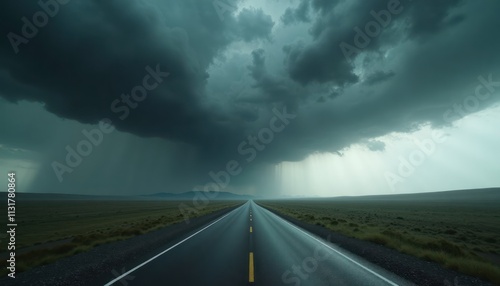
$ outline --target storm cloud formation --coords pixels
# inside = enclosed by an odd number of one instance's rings
[[[372,151],[384,151],[384,143],[369,140],[393,132],[411,132],[426,124],[440,126],[453,124],[443,118],[443,113],[466,96],[473,94],[480,75],[500,80],[500,37],[496,30],[500,25],[499,2],[447,0],[433,1],[344,1],[296,0],[291,7],[284,3],[278,17],[263,7],[252,7],[251,1],[229,1],[226,7],[236,8],[221,11],[212,1],[188,0],[41,1],[3,1],[0,5],[0,35],[0,95],[5,105],[26,105],[21,111],[4,119],[19,118],[13,122],[1,121],[0,128],[6,130],[0,138],[0,145],[26,150],[45,154],[37,180],[38,188],[48,188],[54,179],[50,162],[64,159],[64,146],[74,142],[83,127],[90,128],[104,118],[110,119],[118,131],[109,141],[119,145],[121,139],[132,142],[127,155],[114,153],[115,147],[108,145],[98,152],[103,161],[122,160],[122,165],[141,164],[141,168],[154,169],[148,180],[157,185],[171,184],[175,190],[184,190],[205,182],[209,171],[223,168],[227,160],[238,159],[246,170],[232,181],[233,187],[255,185],[266,181],[274,163],[300,160],[315,152],[337,152],[355,144],[365,144]],[[291,112],[298,116],[265,147],[251,164],[237,151],[240,143],[269,125],[274,109]],[[164,74],[158,86],[147,92],[147,98],[125,111],[117,112],[117,108],[128,105],[123,99],[149,74],[153,79]],[[82,189],[123,189],[138,183],[110,183],[123,175],[124,170],[110,165],[106,175],[100,174],[93,184]],[[380,30],[374,37],[365,36],[366,47],[355,46],[358,31],[366,32],[367,23],[379,21]],[[82,166],[81,175],[73,174],[75,184],[80,184],[103,166],[97,161]],[[473,111],[479,111],[493,105],[500,97],[492,96]],[[341,43],[355,47],[357,51],[347,58]],[[49,14],[44,25],[37,25],[45,19],[36,16],[40,10]],[[383,18],[390,6],[399,12]],[[28,132],[13,132],[17,129],[30,128]],[[29,123],[19,119],[33,116]]]

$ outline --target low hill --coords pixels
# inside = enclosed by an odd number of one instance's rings
[[[27,193],[17,192],[15,200],[20,201],[69,201],[80,200],[84,201],[103,200],[115,200],[119,201],[124,200],[186,200],[192,200],[197,197],[197,192],[171,193],[164,192],[144,195],[132,196],[128,195],[120,196],[107,196],[91,195],[71,194],[49,193]],[[240,195],[228,192],[218,192],[216,196],[212,194],[208,196],[210,200],[246,200],[253,199],[253,197],[245,195]],[[7,192],[0,192],[0,201],[7,201]]]
[[[172,200],[191,200],[202,194],[204,192],[196,192],[190,191],[192,192],[176,193],[168,193],[164,192],[141,196],[147,198],[154,198]],[[211,193],[206,196],[210,199],[221,200],[247,200],[254,198],[251,196],[245,195],[241,195],[228,192],[217,192],[217,195]]]
[[[418,193],[405,194],[381,195],[350,197],[351,196],[330,198],[330,200],[367,200],[396,201],[445,201],[452,202],[450,201],[473,202],[500,202],[500,188],[487,188],[483,189],[475,189],[457,190],[436,192]]]

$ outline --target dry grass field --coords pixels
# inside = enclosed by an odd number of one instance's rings
[[[340,200],[329,199],[319,200],[260,201],[261,205],[306,222],[323,226],[331,230],[349,236],[374,242],[420,258],[441,263],[447,267],[474,276],[480,277],[500,285],[500,204],[496,201],[420,201],[398,200],[393,201],[373,200],[345,199]]]
[[[49,263],[58,259],[86,251],[98,245],[128,238],[148,232],[176,223],[184,223],[184,218],[178,207],[181,202],[160,200],[156,201],[152,200],[134,201],[125,200],[119,201],[75,200],[29,200],[19,202],[16,207],[16,220],[18,224],[16,232],[16,261],[17,271],[21,272],[33,267]],[[226,208],[235,206],[243,202],[231,201],[213,201],[190,218],[200,216]],[[6,275],[5,260],[7,247],[5,238],[0,238],[2,241],[0,254],[2,258],[0,276]],[[5,233],[5,224],[2,228],[2,233]],[[184,203],[191,205],[189,201]]]

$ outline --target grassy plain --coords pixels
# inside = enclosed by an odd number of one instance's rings
[[[469,275],[479,277],[500,285],[500,205],[498,201],[469,201],[461,200],[447,201],[443,200],[433,201],[395,200],[327,199],[325,200],[301,200],[259,201],[261,205],[306,222],[323,226],[333,231],[355,238],[371,241],[423,259],[440,263],[447,267]]]
[[[46,264],[67,256],[86,251],[100,244],[121,240],[145,233],[176,223],[184,223],[184,218],[179,209],[180,201],[150,200],[134,201],[126,200],[118,201],[76,200],[35,200],[19,202],[16,206],[16,221],[18,225],[16,232],[16,269],[18,273],[36,266]],[[191,214],[190,219],[243,203],[235,201],[212,201],[205,207],[200,209],[197,214]],[[0,255],[2,258],[0,276],[6,275],[5,261],[7,245],[6,239],[2,239]],[[183,202],[191,206],[192,202]]]

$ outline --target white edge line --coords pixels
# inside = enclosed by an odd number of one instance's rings
[[[126,276],[145,265],[174,248],[201,232],[218,222],[226,217],[243,206],[244,205],[242,205],[220,218],[206,226],[200,230],[191,235],[177,243],[165,250],[156,255],[140,264],[128,271],[116,278],[105,284],[104,286],[108,286],[122,279]]]
[[[272,214],[296,229],[308,236],[327,247],[343,257],[360,267],[379,278],[390,284],[395,286],[399,286],[400,285],[396,283],[368,268],[357,262],[351,258],[340,252],[317,238],[313,236],[301,229],[289,222],[280,217],[272,212],[264,208],[262,208]]]

